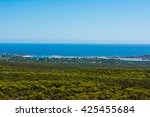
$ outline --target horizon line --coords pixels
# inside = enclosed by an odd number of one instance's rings
[[[119,43],[115,42],[117,43],[110,43],[112,42],[108,43],[104,42],[106,43],[102,42],[104,43],[100,42],[96,42],[98,43],[94,42],[93,43],[87,42],[89,43],[83,42],[79,43],[75,42],[76,43],[70,42],[0,42],[0,44],[116,44],[120,45],[118,44],[122,45],[126,44],[124,45],[129,44],[130,45],[131,44],[140,45],[144,44],[142,45],[150,45],[150,43]]]

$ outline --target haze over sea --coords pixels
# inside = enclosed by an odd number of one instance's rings
[[[0,46],[0,54],[4,53],[15,54],[34,55],[40,56],[44,55],[49,56],[53,55],[60,56],[130,56],[139,55],[150,54],[150,43],[149,45],[147,44],[19,44],[1,43]]]

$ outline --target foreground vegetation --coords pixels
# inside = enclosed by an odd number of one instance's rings
[[[114,68],[88,67],[78,65],[74,66],[75,65],[55,64],[40,63],[14,62],[0,62],[0,99],[18,99],[20,100],[29,99],[33,100],[38,99],[49,99],[47,100],[55,99],[53,100],[62,99],[91,99],[100,99],[129,99],[150,99],[150,68]]]

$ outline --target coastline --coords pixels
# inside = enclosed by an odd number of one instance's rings
[[[0,59],[7,58],[7,59],[12,58],[16,58],[14,57],[19,58],[17,57],[21,58],[25,58],[36,59],[45,59],[43,58],[48,59],[55,58],[59,59],[60,57],[60,59],[64,58],[73,59],[112,59],[116,60],[131,61],[150,61],[150,54],[141,55],[133,56],[68,56],[52,55],[38,55],[22,54],[15,54],[4,53],[0,54]]]

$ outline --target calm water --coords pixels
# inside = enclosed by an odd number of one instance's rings
[[[0,44],[0,53],[18,54],[41,55],[50,55],[67,56],[124,56],[139,55],[150,54],[150,45],[128,45],[110,44]]]

